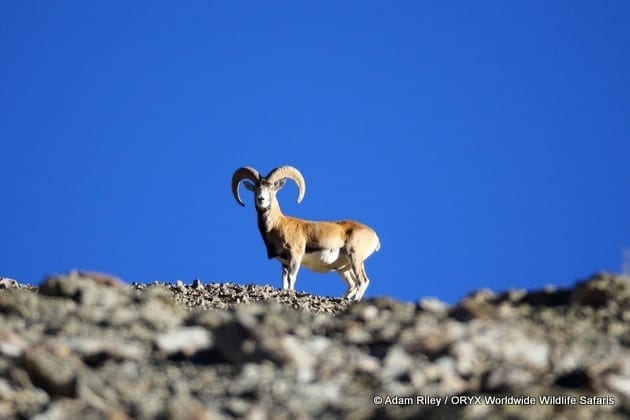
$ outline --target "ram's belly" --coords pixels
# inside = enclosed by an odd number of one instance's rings
[[[315,272],[319,272],[321,273],[335,270],[342,266],[347,264],[345,256],[341,255],[339,247],[334,249],[325,249],[306,253],[302,259],[302,266],[303,266]]]

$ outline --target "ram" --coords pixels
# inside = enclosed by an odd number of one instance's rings
[[[282,265],[282,288],[293,290],[300,265],[319,273],[335,271],[341,276],[348,288],[343,298],[358,300],[362,298],[370,282],[365,271],[364,262],[369,256],[380,248],[380,241],[374,230],[367,226],[358,222],[349,220],[337,221],[310,221],[283,215],[276,194],[285,184],[287,178],[297,183],[298,191],[297,203],[301,202],[305,193],[305,182],[301,172],[291,166],[281,166],[272,170],[266,177],[262,177],[256,169],[249,167],[241,167],[234,172],[231,185],[234,198],[241,206],[245,206],[239,194],[240,183],[245,180],[244,184],[246,188],[254,193],[258,226],[267,250],[268,259],[278,258]]]

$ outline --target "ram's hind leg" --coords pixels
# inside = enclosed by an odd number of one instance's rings
[[[356,301],[361,300],[369,285],[370,281],[365,272],[364,261],[374,252],[379,248],[380,244],[377,235],[370,229],[360,229],[354,231],[350,236],[346,244],[345,250],[350,262],[350,266],[355,280],[356,290],[353,294]]]
[[[355,290],[351,295],[355,298],[353,299],[357,301],[361,300],[368,286],[370,281],[365,272],[365,270],[362,256],[359,255],[351,249],[349,253],[350,263],[352,274],[355,280]]]
[[[282,264],[282,289],[285,290],[289,289],[289,268],[287,264]]]
[[[354,276],[349,266],[343,270],[338,271],[338,273],[342,278],[348,287],[346,292],[342,298],[350,299],[356,294],[357,290],[357,285]]]
[[[362,279],[359,286],[358,287],[358,291],[356,295],[356,299],[357,301],[361,300],[369,285],[370,281],[366,274],[365,269],[363,262],[362,261],[359,265],[358,270],[358,275],[357,277]]]

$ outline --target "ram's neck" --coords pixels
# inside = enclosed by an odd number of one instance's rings
[[[273,203],[269,208],[263,210],[257,209],[258,227],[266,247],[268,259],[272,259],[278,256],[277,248],[272,239],[273,234],[269,233],[280,225],[283,215],[277,203]]]
[[[271,206],[263,210],[257,209],[258,222],[259,228],[263,235],[267,232],[271,231],[275,227],[279,225],[281,220],[283,216],[282,212],[277,202],[273,202]]]

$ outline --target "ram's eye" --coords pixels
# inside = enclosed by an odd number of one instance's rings
[[[275,187],[279,187],[281,185],[281,181],[275,181],[274,184]]]

